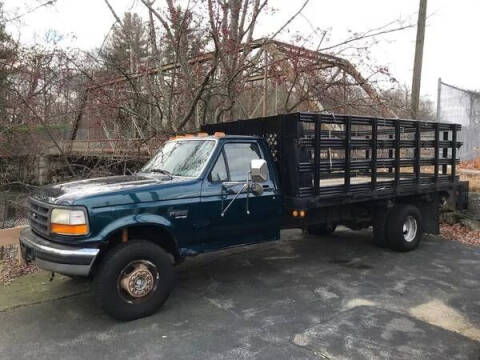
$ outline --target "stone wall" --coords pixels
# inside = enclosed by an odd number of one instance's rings
[[[17,244],[12,244],[8,245],[0,246],[0,261],[5,260],[15,260],[15,259],[19,260],[20,258],[20,252],[19,245]]]

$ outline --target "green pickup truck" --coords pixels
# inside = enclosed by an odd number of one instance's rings
[[[438,233],[439,206],[444,200],[458,207],[465,206],[469,184],[459,181],[455,171],[460,125],[327,114],[297,113],[204,126],[201,133],[178,136],[167,141],[150,160],[134,175],[90,179],[41,187],[30,196],[30,226],[20,234],[21,251],[25,260],[51,272],[94,279],[97,303],[116,319],[130,320],[152,314],[166,301],[175,284],[175,266],[187,257],[224,248],[279,239],[281,228],[300,228],[319,236],[330,233],[340,224],[356,229],[373,226],[373,238],[378,245],[400,251],[408,251],[417,247],[424,232]]]

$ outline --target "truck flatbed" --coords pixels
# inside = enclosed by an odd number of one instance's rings
[[[384,199],[440,192],[454,192],[458,188],[465,188],[466,184],[460,182],[456,172],[457,158],[457,149],[462,145],[457,140],[457,133],[462,127],[457,124],[360,116],[340,115],[325,113],[295,113],[216,124],[205,125],[202,130],[212,133],[221,131],[227,134],[261,136],[267,142],[279,171],[281,183],[284,189],[288,207],[305,209],[364,201],[370,199]]]

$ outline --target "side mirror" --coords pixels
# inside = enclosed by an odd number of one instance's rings
[[[249,193],[252,192],[253,194],[258,196],[263,194],[263,186],[258,183],[265,182],[268,178],[268,170],[266,161],[262,159],[255,159],[251,160],[250,167],[250,171],[247,175],[247,179],[246,183],[241,182],[223,183],[223,188],[227,188],[227,186],[231,184],[236,185],[243,185],[241,189],[236,193],[234,197],[222,211],[221,216],[223,217],[228,210],[232,204],[237,198],[243,190],[247,189],[246,196],[246,213],[250,215],[249,206]]]
[[[268,178],[268,170],[266,161],[263,159],[253,159],[255,160],[251,160],[250,169],[251,174],[251,178],[253,182],[258,183],[265,182]]]

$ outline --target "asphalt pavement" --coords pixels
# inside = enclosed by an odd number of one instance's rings
[[[178,267],[178,286],[162,309],[151,317],[129,322],[118,322],[108,317],[97,308],[87,282],[58,278],[49,283],[45,272],[22,281],[31,285],[10,285],[0,289],[0,359],[4,359],[220,359],[480,359],[480,249],[428,235],[418,250],[408,253],[398,253],[375,247],[371,241],[371,231],[355,232],[342,229],[327,237],[314,237],[295,230],[283,231],[281,241],[227,250],[190,259]]]

